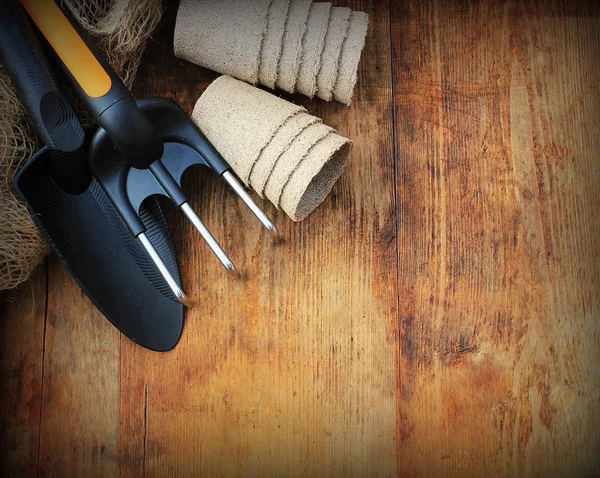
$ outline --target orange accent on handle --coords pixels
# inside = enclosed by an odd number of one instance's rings
[[[111,79],[89,48],[53,0],[19,0],[26,11],[87,95],[94,98],[102,97],[110,91],[112,84]]]

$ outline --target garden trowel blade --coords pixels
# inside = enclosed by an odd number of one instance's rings
[[[93,178],[84,193],[70,194],[60,189],[52,179],[52,163],[56,164],[56,154],[66,154],[43,148],[21,170],[15,179],[15,186],[49,243],[77,283],[102,314],[120,331],[139,345],[155,351],[168,351],[176,345],[182,333],[184,308],[177,300],[153,263],[137,240],[133,238],[102,189]],[[142,207],[141,215],[147,230],[147,235],[173,276],[180,282],[180,276],[170,236],[160,206],[155,198],[149,198]]]

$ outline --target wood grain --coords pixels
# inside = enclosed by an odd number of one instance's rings
[[[47,268],[45,262],[34,273],[28,282],[13,291],[4,292],[0,306],[0,476],[36,476],[37,470],[40,431],[39,427],[42,389],[43,350],[46,302]]]
[[[393,9],[394,78],[398,176],[401,304],[400,420],[399,473],[432,476],[591,476],[599,470],[600,419],[599,332],[599,220],[596,208],[599,203],[600,143],[596,132],[600,124],[600,32],[597,14],[588,19],[554,1],[533,5],[512,2],[398,2]]]
[[[305,101],[309,110],[356,141],[352,165],[322,208],[301,224],[295,224],[268,204],[264,206],[278,223],[286,242],[275,246],[240,201],[211,176],[190,171],[185,186],[205,222],[246,275],[241,282],[229,280],[191,227],[178,216],[172,216],[183,274],[201,306],[188,314],[184,339],[174,351],[162,357],[122,343],[122,369],[134,366],[135,386],[122,391],[126,401],[139,404],[147,393],[146,446],[136,445],[137,454],[144,453],[145,472],[151,476],[178,474],[289,475],[300,473],[340,475],[390,475],[395,469],[395,400],[396,372],[395,361],[396,265],[391,108],[391,81],[389,39],[389,9],[375,1],[353,5],[367,11],[382,28],[371,35],[361,70],[362,87],[353,107]],[[153,80],[137,91],[140,96],[159,93],[176,99],[188,113],[214,74],[175,59],[167,52],[172,25],[156,35],[155,61],[147,64],[142,75]],[[368,179],[362,188],[353,187],[361,177]]]
[[[306,220],[296,225],[266,202],[263,206],[280,227],[286,242],[275,246],[227,186],[200,169],[188,172],[184,182],[193,206],[245,275],[242,281],[229,279],[187,221],[165,203],[186,287],[201,305],[188,314],[182,342],[168,354],[149,353],[124,338],[90,305],[55,257],[38,274],[3,307],[0,342],[1,451],[0,476],[510,476],[598,476],[600,472],[600,216],[595,212],[600,200],[600,8],[593,2],[549,2],[436,0],[396,2],[334,1],[369,13],[371,25],[352,108],[285,94],[356,142],[350,165],[326,202]],[[216,74],[173,57],[171,43],[177,2],[172,2],[148,47],[135,92],[138,97],[164,96],[177,100],[187,112]]]
[[[51,257],[49,264],[47,317],[46,322],[43,391],[41,418],[39,474],[43,476],[114,476],[117,472],[119,409],[119,333],[95,308],[79,288],[57,258]]]

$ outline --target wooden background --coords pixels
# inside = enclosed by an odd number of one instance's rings
[[[309,476],[597,476],[600,472],[600,180],[600,10],[594,3],[506,1],[466,2],[457,0],[385,2],[349,1],[350,7],[368,12],[372,22],[352,107],[293,97],[356,143],[351,164],[323,206],[301,224],[295,224],[268,204],[264,206],[280,226],[286,243],[274,246],[249,213],[223,184],[194,171],[185,184],[204,220],[247,276],[240,282],[228,278],[182,215],[169,214],[187,289],[202,305],[188,314],[183,340],[171,354],[150,353],[125,339],[90,305],[54,256],[25,285],[4,298],[1,323],[1,468],[3,476],[195,476],[204,475]],[[172,57],[174,10],[171,6],[145,57],[135,94],[175,98],[187,112],[215,74]]]

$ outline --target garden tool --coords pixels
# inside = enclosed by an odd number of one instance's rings
[[[226,180],[272,234],[277,235],[276,228],[245,191],[224,160],[177,105],[165,99],[135,100],[99,52],[86,37],[85,32],[51,0],[23,0],[21,3],[60,61],[61,65],[98,127],[90,136],[86,149],[87,165],[94,176],[86,192],[110,221],[113,231],[119,233],[119,240],[127,246],[130,258],[161,295],[187,305],[191,303],[181,288],[171,244],[154,195],[164,194],[183,211],[229,271],[237,272],[233,264],[190,206],[180,186],[181,176],[190,165],[199,164],[207,166]],[[22,186],[28,177],[40,177],[39,168],[33,168],[35,157],[17,178],[17,187],[34,210],[36,205],[27,196],[31,191]],[[91,248],[105,245],[104,231],[98,229],[80,232],[78,239]],[[120,260],[106,260],[101,269],[107,279],[114,274],[121,283]],[[156,331],[146,331],[158,344],[144,345],[158,350],[172,348],[176,342],[160,341],[160,327],[150,324]],[[146,297],[134,296],[121,302],[121,307],[141,306]],[[124,321],[113,318],[112,322],[124,332]],[[128,294],[131,289],[126,286],[118,289],[118,293]],[[98,273],[93,271],[90,280]],[[138,323],[133,328],[145,326]],[[130,331],[128,336],[137,335]],[[122,312],[117,305],[116,312]]]
[[[189,205],[188,200],[181,187],[181,177],[188,167],[199,164],[209,167],[232,187],[270,233],[277,237],[277,228],[252,199],[232,172],[230,167],[191,120],[176,104],[168,100],[158,99],[137,102],[97,48],[90,42],[82,28],[73,21],[51,0],[20,0],[31,18],[60,59],[65,70],[79,96],[88,108],[99,128],[94,135],[88,153],[88,164],[95,178],[104,190],[133,237],[138,239],[147,251],[176,297],[185,305],[188,299],[157,255],[146,235],[146,228],[139,214],[140,208],[147,198],[157,195],[164,195],[186,215],[217,257],[229,272],[237,274],[237,269],[196,213]]]
[[[1,61],[29,114],[31,120],[45,146],[20,170],[15,179],[15,187],[51,246],[83,291],[106,318],[130,339],[149,349],[163,351],[173,348],[181,336],[183,325],[183,308],[139,243],[132,238],[104,191],[92,176],[86,161],[87,150],[96,128],[83,129],[69,102],[58,86],[43,48],[26,14],[16,0],[0,0],[0,49]],[[176,259],[161,208],[155,198],[151,198],[142,205],[141,213],[149,239],[173,277],[180,282]]]

